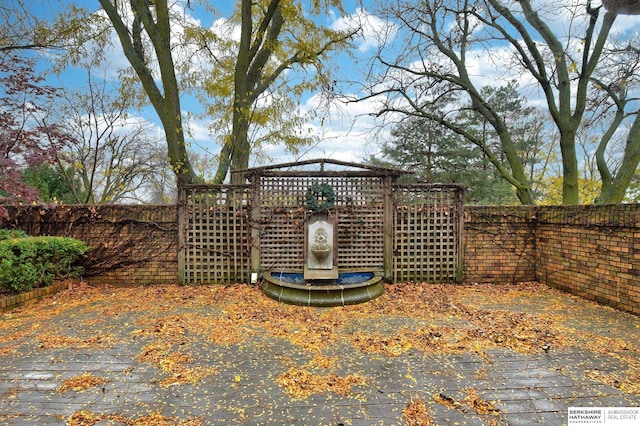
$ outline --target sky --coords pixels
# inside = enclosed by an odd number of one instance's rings
[[[264,146],[265,153],[271,158],[271,163],[276,163],[317,158],[330,158],[345,161],[362,162],[378,150],[378,144],[372,141],[371,133],[376,125],[368,115],[372,112],[371,106],[364,103],[347,105],[336,104],[328,114],[306,123],[303,127],[319,137],[320,143],[304,150],[298,155],[287,153],[282,146]],[[217,153],[220,148],[217,138],[209,133],[206,119],[193,118],[194,114],[203,111],[192,96],[182,95],[182,106],[185,116],[189,115],[189,130],[186,136],[194,150]],[[214,15],[197,0],[191,2],[191,8],[185,8],[186,12],[203,26],[210,27],[217,21],[228,17],[232,12],[230,1],[209,2],[216,7],[218,14]],[[96,70],[96,74],[115,78],[118,69],[129,65],[116,42],[115,48],[106,53],[108,65],[104,70]],[[372,17],[372,24],[366,27],[364,37],[357,41],[357,57],[362,58],[376,48],[376,44],[373,40],[377,29],[373,25],[382,24]],[[71,68],[56,79],[55,84],[66,88],[77,88],[85,82],[85,72]],[[300,100],[300,112],[304,114],[318,108],[318,93],[306,93]],[[158,133],[162,133],[157,116],[151,107],[132,113],[158,126]],[[346,13],[361,14],[363,10],[357,1],[348,0],[345,4]],[[348,73],[355,65],[353,60],[342,55],[339,61],[340,68]],[[341,25],[333,14],[328,14],[326,18],[327,25]],[[79,2],[90,10],[89,2]],[[97,1],[91,1],[97,10],[99,6]],[[250,166],[259,165],[256,159]],[[266,159],[262,156],[260,162]]]
[[[366,102],[336,105],[320,118],[306,122],[305,127],[319,137],[321,142],[298,156],[287,154],[280,146],[265,146],[266,153],[272,158],[271,162],[276,163],[315,158],[330,158],[343,161],[362,162],[379,151],[381,141],[389,137],[389,127],[381,130],[377,127],[379,123],[372,115],[375,111],[375,101],[371,100]],[[377,16],[375,0],[347,0],[344,7],[347,14],[363,18],[367,21],[362,37],[356,41],[355,59],[342,54],[338,61],[339,69],[336,80],[352,78],[360,72],[365,71],[362,67],[378,47],[376,36],[390,24]],[[185,13],[205,27],[210,27],[231,14],[232,1],[212,1],[218,12],[214,17],[198,0],[194,0],[191,8],[185,9]],[[204,150],[214,153],[218,152],[220,147],[215,137],[208,132],[206,119],[192,119],[190,123],[188,138],[196,150]],[[494,83],[497,76],[504,72],[480,57],[472,61],[471,73],[479,85]],[[129,66],[117,43],[115,48],[107,52],[109,67],[104,71],[106,76],[115,76],[118,68]],[[70,69],[59,77],[60,84],[64,87],[77,86],[82,80],[83,73]],[[640,30],[640,17],[621,17],[616,22],[617,31]],[[318,108],[318,93],[308,93],[300,98],[300,110],[303,114]],[[142,120],[147,120],[158,126],[158,134],[162,133],[155,113],[150,107],[133,114]],[[182,106],[185,114],[199,112],[200,108],[192,98],[184,96]],[[326,15],[326,24],[335,27],[342,27],[345,21],[333,12]],[[559,28],[567,25],[567,19],[559,12],[557,18],[549,24]],[[99,5],[96,0],[79,2],[86,7],[98,9]],[[496,52],[504,48],[496,46]],[[254,162],[251,166],[259,165]]]

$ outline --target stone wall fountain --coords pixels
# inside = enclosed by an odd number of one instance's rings
[[[314,212],[309,216],[305,222],[305,253],[304,276],[304,280],[336,280],[339,276],[337,264],[337,221],[335,215],[331,216],[328,212]]]
[[[302,272],[292,271],[266,271],[263,276],[263,292],[274,299],[287,303],[314,306],[336,306],[366,302],[380,296],[384,290],[381,272],[361,270],[339,271],[338,264],[338,217],[334,207],[335,195],[329,185],[316,183],[307,190],[307,208],[304,223],[304,263]]]

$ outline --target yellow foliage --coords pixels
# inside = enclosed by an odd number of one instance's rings
[[[543,193],[538,199],[539,204],[544,205],[561,205],[563,202],[563,177],[552,177],[547,179],[540,185],[543,189]],[[581,178],[579,181],[579,188],[580,202],[583,204],[593,204],[598,196],[600,195],[601,187],[601,181],[594,179],[587,179]]]

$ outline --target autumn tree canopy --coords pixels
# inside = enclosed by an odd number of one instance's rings
[[[402,0],[387,2],[375,17],[386,23],[386,33],[376,28],[383,41],[373,63],[351,62],[350,76],[361,70],[359,99],[375,100],[377,120],[401,122],[404,117],[414,117],[411,128],[440,129],[429,134],[454,134],[472,144],[483,162],[491,164],[503,180],[513,187],[520,203],[531,204],[538,202],[539,170],[532,170],[531,151],[522,147],[522,131],[489,97],[511,80],[518,81],[518,91],[530,100],[535,96],[545,107],[538,117],[547,150],[557,149],[558,176],[554,176],[563,204],[592,201],[607,203],[621,202],[635,180],[640,159],[640,123],[636,93],[640,80],[640,53],[637,36],[619,38],[614,31],[618,13],[636,13],[634,1],[613,0],[602,7],[586,0],[560,7],[551,2],[484,0],[440,0],[429,2]],[[151,104],[163,128],[169,162],[179,184],[201,182],[205,173],[190,163],[198,156],[189,152],[191,111],[182,104],[186,96],[196,97],[203,109],[197,119],[206,117],[219,149],[207,172],[217,184],[228,179],[230,171],[246,168],[264,146],[283,145],[291,153],[316,141],[308,123],[299,114],[302,97],[315,91],[339,92],[342,82],[330,61],[336,55],[349,51],[364,29],[356,24],[344,31],[332,25],[338,15],[346,15],[339,0],[304,2],[296,0],[240,0],[224,19],[214,9],[204,7],[216,25],[201,25],[191,12],[198,2],[99,0],[103,9],[87,11],[71,2],[63,14],[45,18],[32,10],[32,2],[11,0],[0,11],[5,24],[0,30],[0,52],[44,52],[58,72],[68,65],[92,68],[101,61],[103,52],[113,40],[131,67],[118,73],[118,83],[138,96],[135,107]],[[586,167],[591,172],[589,189],[599,193],[581,197]],[[479,136],[484,125],[491,128],[491,143]],[[491,81],[484,77],[489,68],[496,73]],[[232,174],[234,184],[243,180],[239,174]],[[225,33],[218,24],[225,21]],[[442,145],[430,140],[431,147]]]
[[[332,30],[316,23],[315,19],[332,7],[340,9],[340,0],[327,0],[306,5],[296,0],[265,0],[259,1],[243,0],[231,21],[240,25],[240,40],[231,46],[236,52],[228,62],[217,62],[222,66],[214,67],[207,80],[206,91],[225,107],[230,104],[231,120],[230,132],[225,137],[214,182],[221,183],[229,170],[247,169],[252,148],[249,132],[251,127],[259,126],[265,129],[276,128],[280,131],[267,131],[272,140],[278,140],[291,148],[306,142],[306,135],[296,133],[301,124],[291,112],[295,110],[300,98],[305,91],[327,85],[331,78],[327,73],[325,61],[330,52],[347,48],[351,39],[357,34],[358,28],[347,31]],[[286,75],[291,72],[301,73],[300,81],[294,82]],[[228,93],[230,86],[233,90],[231,102],[221,99],[221,94]],[[298,126],[290,128],[284,116],[293,119]],[[232,183],[237,179],[242,178],[232,176]],[[220,87],[219,82],[223,83],[226,87]]]
[[[179,87],[172,51],[171,24],[168,0],[159,0],[152,2],[133,0],[126,2],[114,0],[100,0],[101,5],[112,23],[125,55],[138,77],[147,96],[163,125],[168,151],[169,161],[176,175],[179,185],[195,183],[198,179],[189,161],[185,139]],[[156,78],[156,67],[160,78]]]
[[[296,130],[281,117],[290,117],[293,121],[297,98],[306,90],[319,85],[329,77],[323,72],[326,55],[333,50],[346,48],[350,39],[358,30],[347,32],[332,30],[316,23],[313,18],[324,14],[331,6],[340,9],[340,2],[335,0],[315,2],[308,6],[294,0],[240,1],[229,24],[240,27],[239,40],[225,39],[210,29],[198,28],[179,21],[180,17],[173,14],[168,0],[160,0],[153,2],[100,0],[101,5],[115,28],[124,52],[163,124],[169,150],[169,157],[180,183],[193,183],[198,179],[187,157],[180,97],[188,88],[200,97],[213,99],[208,110],[215,114],[214,120],[221,120],[224,124],[217,126],[225,129],[214,182],[222,183],[230,170],[247,168],[253,145],[249,133],[251,128],[257,126],[268,130],[270,123],[280,123],[279,131],[270,132],[276,142],[283,142],[290,147],[308,141],[304,135],[295,135]],[[178,66],[175,56],[178,49],[189,58],[188,48],[194,48],[198,52]],[[285,78],[286,74],[296,70],[302,82],[292,83]],[[183,34],[180,40],[171,31],[172,25],[183,25]],[[154,73],[161,77],[154,80]]]

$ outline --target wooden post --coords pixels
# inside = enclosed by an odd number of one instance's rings
[[[260,190],[260,176],[255,174],[250,177],[251,186],[250,193],[250,236],[251,258],[251,275],[260,273],[260,237],[261,233],[260,222],[260,209],[261,205]],[[251,276],[250,277],[249,282],[251,282]]]
[[[178,190],[177,211],[178,229],[178,282],[181,284],[185,284],[185,268],[186,244],[185,240],[186,214],[186,189],[183,187],[179,187]]]
[[[455,188],[455,210],[458,217],[456,229],[457,247],[457,257],[456,280],[457,283],[462,283],[464,275],[464,186],[459,186]]]
[[[384,177],[384,190],[383,213],[383,233],[384,243],[383,252],[384,270],[383,277],[386,282],[393,282],[393,266],[394,244],[393,238],[394,222],[394,212],[393,191],[394,177],[389,175]]]

